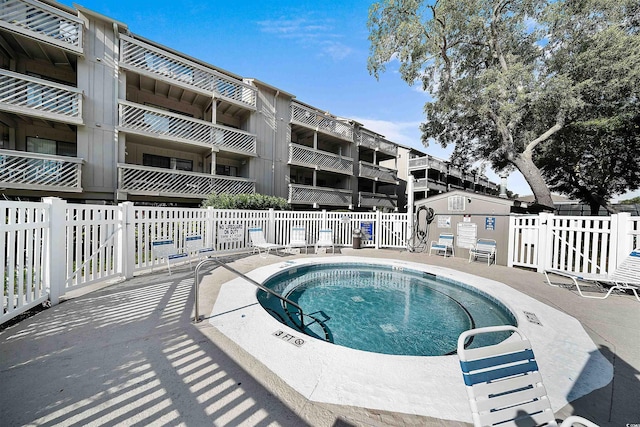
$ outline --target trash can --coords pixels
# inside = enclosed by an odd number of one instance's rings
[[[353,249],[361,249],[362,239],[362,234],[361,230],[357,228],[353,230],[352,237],[353,245]]]

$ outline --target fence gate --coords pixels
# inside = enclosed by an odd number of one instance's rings
[[[516,266],[536,269],[539,267],[540,249],[540,233],[541,221],[539,215],[525,215],[521,216],[513,216],[510,218],[509,251],[508,266]]]

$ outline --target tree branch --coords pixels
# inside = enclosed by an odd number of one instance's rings
[[[545,141],[549,138],[554,134],[563,128],[563,124],[557,123],[550,128],[544,133],[537,138],[528,143],[523,153],[527,153],[530,155],[533,151],[537,145]]]

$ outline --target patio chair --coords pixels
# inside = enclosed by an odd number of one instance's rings
[[[580,296],[587,298],[600,299],[605,299],[616,289],[625,291],[628,290],[632,291],[638,301],[640,301],[637,290],[640,285],[640,249],[635,249],[625,258],[615,271],[608,275],[590,274],[583,274],[554,269],[546,269],[544,273],[547,281],[550,286],[559,286],[553,284],[549,278],[549,274],[553,274],[570,278],[575,286]],[[598,284],[603,283],[611,286],[604,296],[588,295],[584,294],[580,286],[580,282],[592,282]]]
[[[333,240],[333,230],[329,229],[320,229],[319,232],[319,237],[315,245],[315,252],[318,253],[318,249],[322,247],[325,248],[332,247],[332,253],[335,254],[335,246]]]
[[[470,404],[474,426],[518,426],[522,425],[535,426],[545,425],[550,426],[557,426],[557,424],[530,342],[520,330],[514,326],[506,325],[474,329],[463,332],[458,338],[457,351]],[[498,344],[466,349],[467,340],[478,335],[498,332],[513,332],[515,335]],[[562,427],[570,426],[576,423],[591,427],[598,427],[594,423],[581,417],[571,416],[562,423]]]
[[[202,235],[191,235],[185,237],[185,241],[184,250],[190,257],[198,260],[202,258],[210,257],[215,255],[215,249],[212,247],[205,247],[204,242]]]
[[[290,234],[290,240],[288,246],[287,244],[287,249],[291,250],[295,248],[305,248],[305,254],[309,253],[308,252],[308,247],[306,239],[306,227],[292,227]]]
[[[154,258],[164,259],[166,261],[169,274],[171,274],[171,265],[178,262],[185,261],[189,261],[189,254],[185,252],[180,252],[172,239],[165,239],[163,240],[158,240],[152,241],[152,253]],[[153,265],[152,270],[153,272]]]
[[[482,258],[487,258],[487,264],[491,266],[491,261],[495,262],[496,259],[497,245],[496,241],[492,239],[478,238],[476,243],[473,247],[469,248],[469,264],[473,259]]]
[[[455,256],[454,247],[454,235],[451,233],[440,233],[438,241],[431,241],[429,251],[429,256],[431,256],[432,251],[436,251],[436,254],[442,252],[446,258],[450,250],[451,256]]]
[[[276,244],[267,242],[264,235],[262,228],[258,227],[249,228],[249,236],[252,248],[255,254],[256,250],[261,257],[266,258],[272,249],[276,252],[282,247]]]

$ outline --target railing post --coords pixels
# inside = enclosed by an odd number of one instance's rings
[[[50,206],[49,211],[48,242],[46,250],[46,275],[44,279],[48,281],[49,293],[49,299],[52,305],[58,304],[61,296],[65,294],[66,278],[66,259],[67,247],[70,247],[74,242],[66,242],[66,232],[67,222],[66,218],[67,206],[66,201],[56,197],[45,197],[42,201]]]
[[[537,269],[538,272],[542,272],[546,269],[550,268],[552,264],[553,250],[552,245],[553,239],[552,235],[553,231],[552,227],[554,215],[549,213],[541,213],[537,216],[539,221],[538,228]]]
[[[516,220],[516,216],[510,214],[508,222],[508,230],[507,253],[507,267],[513,267],[514,263],[515,253],[514,248],[515,250],[515,236]]]
[[[376,211],[376,218],[374,232],[375,240],[374,238],[375,249],[379,249],[380,247],[380,241],[382,233],[381,211],[377,210]]]
[[[625,259],[634,248],[632,243],[633,239],[629,237],[630,235],[630,213],[625,212],[611,215],[610,246],[611,250],[609,255],[608,272],[613,272],[618,266],[618,261]]]
[[[121,225],[116,242],[118,246],[117,251],[118,253],[119,263],[122,267],[122,273],[126,279],[130,279],[134,277],[135,263],[135,210],[133,202],[124,202],[119,204],[118,219]]]
[[[328,218],[327,212],[328,211],[324,210],[322,212],[322,224],[321,229],[325,229],[327,228],[327,224]]]
[[[268,238],[270,242],[276,242],[275,239],[275,210],[272,208],[269,209],[268,221],[269,225],[268,227],[269,231]]]
[[[215,214],[216,212],[213,207],[209,206],[207,208],[204,235],[205,241],[204,243],[207,248],[215,247],[215,241],[214,236],[216,236],[217,223],[216,220],[217,218]]]

